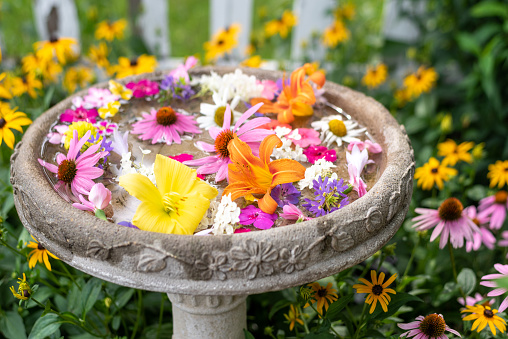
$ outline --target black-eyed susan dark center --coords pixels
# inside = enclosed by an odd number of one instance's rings
[[[433,174],[437,174],[438,172],[438,168],[432,168],[431,171]]]
[[[227,129],[223,131],[219,133],[219,134],[215,140],[215,148],[216,152],[220,155],[221,158],[228,158],[229,156],[228,145],[230,141],[234,139],[235,135],[231,130]]]
[[[174,124],[177,120],[176,112],[170,107],[161,107],[157,112],[156,117],[157,123],[164,126],[168,126]]]
[[[483,314],[485,317],[490,318],[494,317],[494,314],[491,309],[487,309],[487,307],[484,311],[484,314]]]
[[[425,317],[421,322],[419,328],[424,334],[431,338],[437,338],[443,335],[445,331],[446,327],[446,323],[442,317],[436,314],[430,314]]]
[[[58,179],[67,183],[71,183],[76,175],[77,171],[76,165],[74,161],[65,159],[60,164],[58,168]]]
[[[328,292],[326,288],[321,288],[317,291],[317,295],[321,298],[323,298],[327,296],[328,294]]]
[[[39,243],[37,247],[38,250],[45,250],[45,248]]]
[[[498,204],[506,204],[506,203],[508,199],[508,192],[506,191],[500,191],[495,194],[495,202]]]
[[[6,124],[6,120],[4,118],[0,118],[0,129],[3,128]]]
[[[130,66],[133,67],[137,66],[138,62],[138,61],[137,59],[134,59],[130,60]]]
[[[347,135],[347,129],[343,121],[336,119],[332,119],[334,120],[329,121],[329,128],[331,132],[335,135],[339,137],[343,137]]]
[[[377,296],[381,295],[383,292],[383,287],[381,285],[377,284],[372,287],[372,293]]]
[[[215,112],[214,119],[215,123],[219,126],[222,127],[224,122],[224,117],[226,109],[226,107],[225,106],[221,106],[217,108]],[[231,110],[231,115],[230,124],[233,124],[234,120],[233,112]]]
[[[442,220],[449,221],[453,221],[457,220],[462,217],[463,206],[461,202],[457,199],[452,197],[445,200],[441,205],[438,210],[439,216]]]

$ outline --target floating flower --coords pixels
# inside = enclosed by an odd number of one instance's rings
[[[314,92],[315,94],[317,89],[321,89],[324,85],[326,81],[326,77],[325,72],[323,69],[319,69],[319,64],[318,62],[315,62],[311,63],[305,63],[302,67],[304,68],[305,72],[308,77],[308,80],[312,81],[315,86],[316,84],[316,88],[314,88]],[[320,91],[320,93],[324,93],[324,89],[323,91]]]
[[[197,170],[199,174],[208,174],[217,173],[214,181],[218,182],[228,178],[228,166],[231,162],[229,147],[230,142],[236,137],[243,141],[248,142],[253,149],[256,150],[260,142],[267,136],[275,132],[256,128],[259,126],[267,123],[268,118],[256,118],[249,121],[247,120],[257,111],[261,104],[252,107],[243,114],[237,121],[232,129],[230,121],[232,115],[229,105],[226,106],[222,130],[212,126],[209,130],[210,136],[215,140],[213,145],[202,142],[197,142],[196,145],[202,150],[208,152],[216,152],[216,155],[210,156],[195,160],[185,162],[186,165],[195,166],[200,166]]]
[[[438,75],[433,68],[427,68],[421,65],[416,72],[409,75],[405,77],[403,83],[412,97],[418,97],[424,92],[428,92],[434,87],[438,77]]]
[[[283,213],[280,214],[280,217],[290,220],[297,220],[297,224],[299,222],[313,219],[314,218],[306,217],[304,214],[298,207],[290,203],[283,207]]]
[[[184,154],[182,154],[175,156],[167,156],[170,158],[182,163],[186,161],[193,160],[194,156],[190,154],[182,153]],[[197,177],[203,180],[205,180],[205,178],[203,175],[199,174],[197,174]]]
[[[200,113],[204,116],[200,116],[195,120],[199,123],[199,127],[203,129],[208,129],[212,127],[222,127],[224,124],[224,117],[228,103],[229,91],[225,90],[221,98],[217,92],[212,93],[212,98],[215,104],[201,103],[200,106]],[[230,124],[232,124],[240,119],[242,113],[234,110],[240,101],[240,96],[235,96],[229,105],[230,109]]]
[[[352,142],[348,144],[348,151],[352,151],[353,147],[356,145],[361,152],[365,149],[367,149],[369,153],[375,153],[373,154],[381,153],[382,149],[380,145],[369,140],[364,140],[366,141],[352,141]]]
[[[180,64],[177,68],[171,71],[170,71],[169,75],[177,82],[182,82],[188,84],[190,80],[190,77],[188,73],[189,69],[193,67],[197,64],[198,60],[195,56],[191,56],[186,59],[186,60],[184,64]]]
[[[447,181],[458,173],[456,169],[448,167],[444,164],[440,164],[440,163],[435,157],[431,157],[428,162],[421,167],[416,168],[414,178],[417,179],[417,186],[422,188],[424,190],[431,190],[434,186],[436,184],[440,190],[443,189],[443,182]]]
[[[467,305],[466,310],[462,310],[461,313],[472,313],[463,318],[464,321],[475,320],[472,326],[471,331],[476,330],[478,333],[484,329],[489,324],[489,328],[494,336],[496,335],[496,327],[503,334],[506,330],[506,321],[502,318],[497,315],[498,311],[499,310],[493,309],[489,306],[479,305],[471,306]]]
[[[3,140],[8,147],[12,149],[14,148],[15,136],[11,130],[16,130],[23,133],[22,127],[30,124],[33,122],[22,112],[16,112],[17,108],[11,109],[8,104],[0,104],[0,146]]]
[[[155,95],[159,93],[159,84],[156,82],[151,81],[147,79],[144,79],[137,82],[138,83],[131,82],[126,85],[127,88],[133,91],[133,96],[137,98],[142,98],[147,96],[151,96]]]
[[[251,224],[255,227],[259,229],[269,229],[273,226],[275,221],[278,218],[277,214],[269,214],[264,212],[258,208],[253,205],[250,205],[243,209],[242,208],[239,218],[239,223],[243,225],[251,225]]]
[[[404,330],[410,330],[406,332],[401,334],[400,337],[408,337],[406,338],[414,337],[420,339],[438,339],[445,339],[449,338],[443,333],[446,331],[450,332],[460,337],[462,336],[455,330],[450,328],[446,323],[442,315],[434,313],[426,316],[420,316],[416,317],[415,321],[410,323],[404,324],[397,324],[398,327]]]
[[[391,299],[387,293],[396,294],[396,291],[388,287],[396,278],[398,274],[393,274],[387,281],[383,283],[385,277],[385,273],[381,272],[378,278],[375,270],[371,270],[371,277],[372,283],[363,278],[358,279],[365,285],[358,284],[352,285],[357,291],[357,293],[368,293],[365,303],[371,305],[369,313],[372,314],[376,307],[377,302],[380,303],[384,312],[388,311],[387,307]]]
[[[11,286],[10,289],[14,297],[21,300],[27,300],[31,297],[32,292],[31,288],[26,279],[26,276],[24,272],[23,275],[23,279],[19,278],[17,279],[20,280],[18,283],[19,284],[17,294],[14,288],[14,286]]]
[[[290,130],[292,129],[291,125],[279,122],[278,120],[270,119],[270,122],[258,127],[260,128],[272,130],[274,130],[278,127],[282,127],[287,128]]]
[[[269,100],[273,100],[275,97],[275,92],[276,94],[279,90],[277,85],[274,81],[270,80],[258,80],[257,83],[263,86],[263,90],[261,94],[261,98],[262,97]]]
[[[91,188],[90,193],[87,201],[80,193],[79,198],[82,204],[76,203],[71,204],[76,208],[86,211],[89,211],[94,213],[98,210],[104,210],[110,203],[112,195],[110,190],[105,187],[102,183],[97,183]]]
[[[345,184],[343,179],[337,180],[326,177],[325,176],[324,181],[320,175],[313,183],[314,194],[315,196],[313,200],[305,198],[306,204],[302,205],[317,217],[331,213],[349,204],[349,200],[345,192],[349,189],[349,185]]]
[[[346,157],[348,165],[349,180],[353,187],[360,197],[364,196],[367,192],[367,186],[361,177],[361,174],[366,164],[374,162],[368,159],[368,151],[365,149],[361,152],[357,146],[353,146],[352,153],[346,152]]]
[[[496,280],[508,277],[508,265],[503,265],[498,263],[493,266],[499,273],[485,275],[481,279],[480,285],[492,288],[494,289],[487,294],[488,297],[496,297],[504,294],[508,292],[508,289],[498,287]],[[499,312],[502,312],[508,308],[508,296],[503,301],[499,307]]]
[[[65,122],[71,122],[84,121],[92,123],[96,122],[96,118],[98,115],[98,111],[95,109],[86,109],[82,107],[79,107],[75,109],[67,109],[62,113],[60,117],[60,121]]]
[[[387,77],[387,67],[384,63],[379,63],[376,67],[368,66],[366,73],[362,79],[362,83],[371,89],[378,87],[386,81]]]
[[[232,234],[235,232],[234,225],[240,221],[239,217],[241,212],[241,210],[237,205],[231,198],[231,194],[221,196],[221,201],[217,209],[217,212],[214,219],[214,223],[212,229],[213,235]]]
[[[321,141],[319,137],[319,132],[315,131],[314,129],[304,128],[298,128],[293,131],[293,132],[298,134],[300,138],[296,139],[293,139],[290,134],[287,136],[294,144],[304,148],[315,145],[320,145]]]
[[[113,149],[118,155],[122,155],[128,153],[129,151],[128,139],[129,131],[125,131],[123,135],[121,134],[120,133],[118,129],[113,132],[113,136],[112,145]]]
[[[465,304],[463,298],[459,297],[457,300],[460,304],[464,306],[468,305],[473,306],[476,304],[482,303],[486,298],[482,295],[479,293],[475,293],[474,297],[470,296],[467,296],[466,299]],[[491,299],[490,301],[488,300],[484,302],[489,306],[491,306],[495,301],[495,299]]]
[[[51,39],[47,41],[41,41],[34,43],[34,48],[36,52],[37,57],[42,59],[46,61],[50,61],[55,55],[61,64],[65,64],[68,57],[74,54],[73,50],[73,46],[77,46],[77,40],[70,38],[61,38],[51,37]]]
[[[440,248],[444,248],[449,239],[454,248],[462,248],[464,244],[464,240],[469,241],[473,241],[473,236],[475,232],[479,232],[479,228],[467,215],[464,211],[462,203],[458,199],[451,197],[444,201],[437,210],[422,208],[416,208],[414,212],[421,214],[411,220],[416,223],[412,226],[418,231],[422,231],[434,228],[430,240],[433,241],[441,234],[440,244]]]
[[[114,102],[118,100],[118,96],[111,93],[109,89],[97,88],[90,88],[87,95],[83,97],[84,103],[90,107],[98,108],[107,106],[108,103]]]
[[[177,112],[172,108],[168,106],[159,108],[159,110],[151,109],[150,113],[143,113],[142,116],[143,116],[142,120],[133,124],[131,132],[133,134],[140,134],[140,140],[151,140],[151,144],[160,143],[165,143],[170,146],[173,142],[179,144],[181,143],[181,136],[185,133],[201,133],[196,124],[192,116],[188,116],[182,113]]]
[[[203,46],[205,51],[205,60],[210,61],[215,60],[220,57],[227,53],[230,53],[234,47],[236,47],[238,43],[238,36],[240,29],[240,24],[234,23],[224,29],[221,29],[215,33],[211,41],[205,42]]]
[[[114,131],[118,129],[118,125],[117,124],[106,121],[100,121],[96,126],[98,129],[98,133],[101,135],[109,135],[113,133]]]
[[[175,79],[172,75],[168,75],[166,78],[161,81],[160,89],[167,91],[173,96],[171,97],[182,100],[189,100],[195,93],[194,89],[183,81],[183,78],[180,78],[180,80]]]
[[[109,80],[109,84],[108,82],[110,92],[114,95],[124,100],[130,100],[133,94],[131,90],[127,88],[123,85],[113,80]]]
[[[280,19],[276,19],[268,22],[265,25],[265,33],[268,38],[274,35],[279,34],[281,38],[285,39],[288,35],[291,30],[291,28],[297,24],[297,17],[289,10],[285,10],[282,15]]]
[[[114,117],[118,112],[121,105],[119,101],[113,101],[108,103],[103,107],[99,108],[98,112],[100,117],[103,119]]]
[[[505,221],[508,208],[508,191],[501,190],[494,195],[484,198],[479,202],[479,209],[481,214],[490,217],[490,229],[500,229]]]
[[[302,162],[307,162],[307,157],[303,153],[304,150],[298,145],[293,145],[292,140],[300,139],[301,137],[297,132],[297,130],[293,130],[282,127],[276,127],[275,130],[276,135],[281,139],[282,145],[279,147],[274,149],[272,153],[271,157],[277,159],[290,159]]]
[[[264,213],[273,214],[277,207],[277,203],[270,195],[272,189],[276,186],[280,184],[297,181],[304,178],[305,169],[301,164],[296,161],[287,159],[282,159],[270,161],[270,156],[272,151],[275,146],[279,147],[282,143],[276,135],[268,135],[261,143],[260,147],[259,158],[254,156],[251,149],[247,143],[241,140],[236,136],[227,146],[232,163],[228,165],[229,179],[229,184],[225,189],[223,194],[232,194],[233,201],[239,197],[250,196],[257,194],[264,196],[258,200],[258,205]]]
[[[346,27],[342,20],[335,20],[330,26],[326,28],[323,34],[323,43],[326,47],[333,48],[337,46],[340,43],[348,40],[350,35],[350,31]]]
[[[463,161],[469,163],[473,162],[472,156],[469,152],[474,146],[474,142],[464,142],[459,145],[457,145],[455,141],[449,139],[444,142],[438,144],[438,156],[442,156],[445,157],[442,162],[443,166],[444,165],[454,166],[458,161]]]
[[[330,177],[330,179],[338,179],[337,173],[333,172],[332,168],[337,167],[333,163],[328,161],[323,158],[316,160],[313,165],[305,170],[305,178],[299,181],[299,186],[300,190],[307,188],[312,188],[314,184],[314,180],[319,177]]]
[[[278,206],[282,208],[288,204],[298,204],[301,193],[294,187],[292,183],[286,183],[284,184],[278,185],[273,188],[271,194],[272,198],[277,202]]]
[[[491,164],[488,166],[489,172],[487,176],[490,180],[490,188],[494,188],[497,184],[498,188],[502,188],[506,184],[508,184],[508,160],[502,161],[498,160],[495,164]]]
[[[47,134],[48,141],[52,144],[62,144],[65,142],[66,136],[65,134],[69,128],[69,126],[67,125],[56,125],[52,128],[56,131],[55,132],[51,132]]]
[[[311,122],[311,126],[317,130],[321,130],[321,139],[329,148],[334,142],[340,147],[344,141],[348,143],[355,141],[360,141],[359,137],[365,133],[366,128],[358,128],[359,126],[357,122],[350,120],[343,121],[341,115],[333,115],[322,118],[320,121]]]
[[[134,225],[129,221],[120,221],[122,222],[118,222],[118,225],[124,226],[129,228],[138,229],[139,229],[138,227]]]
[[[314,292],[310,301],[305,304],[304,308],[309,307],[311,303],[317,302],[317,312],[321,315],[323,314],[322,310],[323,306],[327,312],[329,305],[338,299],[337,290],[332,287],[332,283],[328,283],[326,287],[322,286],[317,282],[311,283],[311,287]]]
[[[90,137],[95,137],[98,133],[97,128],[91,123],[84,121],[79,121],[77,122],[73,122],[69,127],[64,133],[65,137],[64,147],[68,150],[71,144],[72,140],[74,136],[74,131],[78,131],[78,138],[81,139],[90,130]],[[85,143],[83,148],[78,151],[84,152],[89,144]]]
[[[337,159],[337,155],[335,150],[333,149],[328,149],[327,147],[323,146],[309,146],[308,148],[303,151],[303,153],[307,158],[310,163],[315,164],[317,160],[322,159],[327,160],[325,161],[334,163]]]
[[[210,72],[210,75],[203,75],[190,83],[193,85],[199,84],[202,88],[219,94],[219,98],[223,96],[225,91],[229,93],[227,100],[231,100],[236,96],[240,96],[241,100],[247,101],[254,97],[259,97],[264,89],[263,85],[259,84],[257,78],[253,75],[246,75],[238,68],[233,72],[220,75],[213,71]]]
[[[300,314],[297,308],[296,308],[291,304],[289,309],[288,314],[284,314],[284,316],[289,323],[289,330],[292,331],[295,325],[295,323],[298,323],[303,326],[304,324],[302,320],[301,318],[300,320]]]
[[[59,258],[54,255],[46,249],[32,236],[34,242],[30,241],[26,246],[33,249],[28,255],[29,260],[28,264],[30,269],[34,268],[37,263],[44,263],[45,267],[51,272],[51,264],[49,260],[49,256],[55,259],[59,260]]]
[[[86,67],[78,66],[80,67],[72,67],[68,68],[65,74],[63,81],[63,85],[66,90],[70,93],[74,93],[78,87],[83,88],[89,85],[89,83],[93,80],[94,76],[92,70]]]
[[[129,59],[125,57],[119,57],[118,61],[118,65],[112,67],[112,72],[115,73],[117,78],[123,78],[131,75],[135,75],[140,74],[153,72],[157,66],[157,62],[155,56],[151,56],[143,54],[137,58]]]
[[[115,38],[119,40],[123,39],[125,30],[127,26],[127,19],[121,19],[116,21],[112,22],[106,20],[99,23],[95,32],[95,39],[99,40],[103,39],[109,41],[113,41]]]
[[[103,174],[103,170],[95,167],[100,158],[104,157],[107,152],[97,152],[101,145],[97,144],[92,145],[84,152],[77,156],[82,147],[92,135],[88,130],[82,138],[78,138],[78,131],[74,130],[72,139],[70,143],[69,150],[66,157],[61,153],[57,155],[57,162],[58,166],[48,163],[41,159],[38,159],[39,163],[49,171],[53,173],[57,174],[58,181],[55,185],[55,189],[58,191],[62,190],[69,195],[79,196],[79,194],[88,195],[94,184],[93,180],[99,177]]]
[[[193,234],[210,204],[210,200],[214,198],[219,193],[216,189],[196,177],[196,171],[170,158],[157,154],[154,166],[157,187],[145,176],[139,173],[123,175],[119,179],[119,184],[129,193],[141,201],[131,222],[142,230],[163,233],[186,234]]]

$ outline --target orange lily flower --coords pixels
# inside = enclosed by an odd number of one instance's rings
[[[312,63],[308,63],[304,64],[303,68],[305,69],[306,73],[309,78],[308,79],[316,84],[318,89],[322,88],[322,86],[324,86],[326,79],[325,75],[325,71],[323,69],[319,69],[319,64],[316,62]]]
[[[312,106],[316,100],[314,94],[313,88],[305,78],[306,73],[305,68],[301,67],[292,72],[290,79],[290,85],[286,87],[284,79],[283,82],[283,89],[276,102],[274,103],[269,100],[261,98],[255,98],[251,99],[251,104],[254,105],[262,101],[265,104],[257,111],[261,113],[278,113],[278,121],[282,123],[290,123],[294,120],[294,116],[309,116],[313,114],[313,110]]]
[[[258,200],[258,205],[261,210],[266,213],[273,214],[277,207],[277,203],[270,195],[272,189],[279,184],[288,183],[298,181],[305,177],[305,167],[295,160],[287,159],[281,159],[270,161],[270,156],[275,146],[279,148],[282,144],[281,140],[275,135],[269,135],[261,142],[259,152],[259,158],[254,156],[250,147],[236,136],[228,145],[228,149],[232,163],[228,165],[229,184],[224,190],[223,195],[231,194],[231,199],[234,200],[240,197],[250,197],[254,194],[263,194],[263,197]]]

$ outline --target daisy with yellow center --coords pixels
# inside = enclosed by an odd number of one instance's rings
[[[119,178],[119,183],[128,193],[141,200],[132,221],[134,225],[143,230],[162,233],[185,234],[192,235],[206,212],[210,204],[210,200],[216,197],[218,193],[216,189],[197,177],[195,171],[177,161],[161,155],[157,154],[154,166],[154,170],[157,186],[154,186],[148,177],[138,173],[124,175]]]
[[[323,44],[327,47],[332,48],[336,47],[340,43],[349,40],[350,31],[346,27],[342,20],[335,20],[330,26],[326,28],[323,34]]]
[[[416,72],[406,76],[403,82],[404,86],[408,89],[412,97],[418,97],[424,92],[428,92],[435,86],[438,76],[434,68],[427,68],[421,65]]]
[[[26,276],[24,272],[23,275],[23,279],[19,278],[17,279],[19,280],[18,284],[19,284],[17,293],[14,288],[14,286],[11,286],[10,289],[14,297],[21,300],[27,300],[31,297],[32,292],[31,288],[26,279]]]
[[[369,313],[372,314],[374,311],[378,302],[380,303],[384,312],[388,311],[387,307],[391,299],[387,293],[396,294],[396,291],[388,287],[396,278],[398,274],[393,274],[387,281],[383,283],[385,276],[384,272],[381,272],[378,278],[375,270],[371,270],[371,277],[372,283],[363,278],[358,279],[365,285],[360,284],[356,284],[352,286],[357,290],[357,293],[368,293],[365,303],[371,305]]]
[[[54,37],[49,40],[45,41],[41,41],[34,43],[34,48],[38,57],[46,61],[50,60],[55,56],[61,64],[65,64],[67,59],[74,54],[73,48],[77,46],[77,40],[70,38],[56,38]]]
[[[327,312],[329,305],[338,299],[337,290],[332,287],[332,283],[328,283],[326,287],[322,286],[317,282],[311,284],[311,287],[314,292],[311,299],[303,308],[309,307],[311,303],[317,302],[317,312],[321,315],[323,314],[322,310],[323,306]]]
[[[280,19],[276,19],[268,22],[265,25],[265,33],[268,38],[274,35],[279,34],[281,38],[285,39],[288,35],[292,27],[297,24],[297,18],[291,11],[287,10],[283,12],[283,14]]]
[[[54,255],[46,249],[32,236],[34,241],[29,242],[26,246],[33,249],[28,255],[29,263],[29,267],[30,269],[34,268],[37,263],[43,263],[50,272],[51,270],[51,264],[49,260],[49,256],[55,259],[59,260],[59,258]]]
[[[438,144],[438,156],[442,156],[445,157],[442,162],[443,165],[448,165],[453,166],[459,161],[463,161],[469,163],[473,162],[472,156],[469,152],[474,146],[474,142],[464,142],[459,145],[454,141],[449,139],[444,142]]]
[[[64,77],[63,84],[64,88],[70,93],[75,92],[78,87],[83,88],[87,86],[94,78],[93,72],[89,68],[81,66],[76,67],[70,67],[67,71]]]
[[[414,178],[418,180],[416,185],[424,190],[431,190],[434,186],[435,183],[441,191],[443,188],[443,183],[449,180],[458,173],[456,169],[448,167],[446,164],[441,164],[435,157],[431,157],[427,163],[420,167],[416,168]]]
[[[106,20],[99,23],[95,32],[95,38],[98,40],[104,39],[108,41],[113,41],[115,38],[119,40],[123,39],[124,35],[125,28],[127,27],[127,19],[121,19],[116,21],[112,22]]]
[[[289,323],[289,327],[290,331],[292,331],[296,323],[298,323],[303,326],[304,324],[301,318],[300,317],[300,313],[297,308],[296,309],[294,305],[290,305],[289,309],[288,314],[284,314],[284,316]]]
[[[217,32],[216,32],[211,41],[205,42],[203,46],[205,51],[205,60],[208,62],[215,60],[224,55],[231,52],[238,44],[238,35],[240,31],[240,24],[235,23],[224,29],[221,29]]]
[[[488,167],[489,172],[487,176],[490,180],[490,187],[492,188],[496,186],[496,184],[498,188],[501,188],[507,184],[508,184],[508,160],[503,161],[499,160],[494,164],[490,164]]]
[[[111,71],[116,74],[116,78],[123,78],[131,75],[135,75],[145,73],[149,73],[154,71],[157,65],[156,57],[143,54],[137,58],[133,59],[129,59],[125,57],[120,57],[118,60],[118,65],[112,67]]]
[[[377,67],[368,66],[367,69],[366,73],[362,79],[362,83],[368,87],[370,88],[374,88],[378,87],[386,81],[387,77],[387,67],[385,64],[381,63],[376,66]]]
[[[16,112],[17,108],[11,109],[8,104],[2,104],[0,107],[0,146],[2,142],[2,139],[9,148],[13,149],[14,145],[15,137],[11,129],[13,129],[23,133],[22,127],[30,124],[33,122],[22,112]]]
[[[92,62],[96,64],[99,67],[104,68],[108,68],[110,65],[108,58],[107,58],[109,54],[109,49],[106,44],[107,43],[102,42],[97,46],[94,45],[90,46],[90,47],[88,55]]]
[[[110,80],[108,84],[109,84],[109,89],[112,94],[118,96],[122,99],[127,101],[131,99],[133,94],[132,90],[131,90],[127,88],[123,85],[113,80]]]
[[[13,96],[18,97],[26,93],[27,93],[33,98],[37,97],[37,90],[41,90],[43,86],[41,80],[37,79],[35,73],[29,73],[22,77],[14,77],[10,79],[10,90]]]
[[[471,332],[475,330],[479,333],[488,325],[493,335],[496,336],[496,327],[503,334],[506,330],[506,321],[502,318],[497,315],[498,311],[499,310],[493,309],[492,310],[490,306],[477,304],[473,306],[466,305],[466,309],[461,311],[461,313],[472,313],[463,318],[463,321],[475,320],[471,328]]]
[[[357,122],[350,120],[343,121],[342,115],[332,115],[311,123],[312,128],[318,131],[321,131],[320,138],[324,144],[328,147],[335,143],[340,147],[343,142],[350,143],[354,141],[362,141],[358,138],[366,132],[366,128],[360,128]]]

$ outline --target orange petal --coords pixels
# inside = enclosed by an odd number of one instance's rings
[[[294,101],[291,106],[292,114],[296,116],[309,116],[313,114],[313,110],[312,106],[300,101]]]
[[[270,162],[270,157],[273,152],[274,147],[278,147],[282,146],[282,141],[274,134],[272,134],[264,138],[260,145],[259,152],[259,157],[263,164],[264,165],[269,164]],[[270,171],[272,174],[274,173]]]
[[[271,197],[270,192],[272,190],[268,190],[268,192],[262,198],[258,200],[258,205],[260,209],[264,212],[269,214],[273,214],[275,211],[278,205],[276,201]]]
[[[273,161],[268,165],[271,173],[273,174],[272,187],[284,183],[288,183],[297,181],[302,180],[305,176],[305,167],[298,162],[294,160],[288,159],[279,159]]]
[[[264,105],[259,108],[258,111],[260,113],[278,113],[280,109],[276,104],[269,100],[264,98],[252,98],[250,102],[251,105],[253,106],[259,103],[264,103]]]
[[[316,71],[309,76],[309,79],[317,85],[318,89],[323,88],[321,87],[325,84],[326,78],[324,72],[320,71]]]
[[[290,108],[278,113],[277,120],[281,123],[288,124],[294,121],[294,116],[291,109]]]
[[[238,137],[234,136],[236,137],[228,144],[228,150],[230,154],[230,158],[233,164],[239,164],[240,166],[253,167],[253,166],[264,167],[264,165],[258,157],[253,156],[252,151],[248,144],[242,141]],[[263,143],[262,141],[261,146],[262,148]]]

